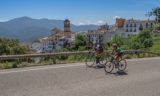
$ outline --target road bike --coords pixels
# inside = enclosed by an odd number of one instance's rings
[[[112,72],[114,68],[119,70],[120,71],[125,71],[127,67],[127,63],[125,59],[121,59],[117,62],[113,56],[110,57],[113,58],[113,59],[108,62],[107,61],[104,65],[104,69],[106,73],[111,73]]]
[[[90,50],[87,54],[86,58],[85,63],[87,67],[92,67],[97,68],[99,66],[100,67],[104,67],[104,65],[106,61],[104,51],[101,56],[97,58],[96,56],[96,52],[92,50]]]

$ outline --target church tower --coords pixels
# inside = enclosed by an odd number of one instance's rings
[[[64,22],[64,32],[68,32],[66,33],[71,32],[70,27],[70,22],[67,18]]]

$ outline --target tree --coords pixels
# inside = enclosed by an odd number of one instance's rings
[[[24,46],[20,45],[18,40],[14,39],[0,38],[0,55],[4,55],[5,53],[5,55],[18,54],[24,54],[29,52],[31,50],[26,46]]]
[[[138,42],[133,42],[132,44],[131,42],[130,48],[133,49],[141,49],[142,47],[140,43]]]
[[[145,39],[143,42],[144,48],[148,48],[153,46],[153,39],[151,38],[147,38],[149,39]]]
[[[157,22],[159,22],[160,24],[160,7],[158,7],[153,9],[151,10],[153,11],[149,12],[148,16],[155,16],[157,18],[155,18]]]
[[[128,43],[130,49],[138,49],[142,48],[141,44],[140,44],[138,39],[138,35],[132,35],[134,36],[130,36],[130,38],[129,38],[127,43]]]
[[[123,40],[125,39],[117,35],[116,35],[112,37],[111,42],[112,43],[116,43],[118,46],[123,45],[125,40]]]
[[[160,23],[157,23],[155,26],[155,28],[156,30],[160,30]]]
[[[139,42],[143,47],[144,48],[148,48],[153,46],[153,40],[152,35],[150,31],[151,30],[146,29],[144,30],[142,30],[139,34],[137,38]]]
[[[153,46],[153,40],[152,35],[150,31],[151,30],[145,29],[143,30],[137,35],[130,37],[128,41],[128,44],[131,49],[135,49],[148,48]]]
[[[86,48],[87,43],[86,45],[87,39],[87,37],[83,35],[77,35],[75,39],[75,48],[77,51],[80,47],[80,51],[81,50]],[[84,47],[85,47],[85,48],[81,48]]]

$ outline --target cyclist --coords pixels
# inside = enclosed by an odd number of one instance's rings
[[[112,43],[112,50],[111,55],[112,53],[113,57],[111,60],[115,59],[117,64],[116,63],[116,68],[118,66],[118,62],[122,59],[123,50],[119,47],[118,46],[115,42],[113,45]]]
[[[103,51],[103,47],[99,44],[98,43],[95,47],[96,57],[96,64],[98,67],[98,63],[100,62],[100,59],[102,55]]]

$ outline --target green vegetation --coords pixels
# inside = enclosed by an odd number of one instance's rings
[[[117,35],[116,35],[114,36],[113,36],[110,43],[117,43],[118,46],[123,45],[124,45],[125,41],[124,43],[125,39]]]
[[[156,31],[160,30],[160,7],[159,7],[152,9],[151,13],[150,11],[148,15],[151,16],[155,16],[155,20],[157,21],[155,25],[154,26],[155,31]],[[152,47],[149,49],[150,51],[160,53],[160,37],[158,36],[153,36],[153,43],[154,43]]]
[[[153,46],[153,41],[152,37],[151,30],[150,30],[147,29],[143,30],[138,34],[137,39],[138,42],[136,43],[138,43],[143,47],[141,48],[147,49]]]
[[[134,49],[135,50],[145,50],[157,53],[160,53],[160,36],[157,36],[153,35],[152,30],[148,29],[144,29],[144,31],[142,27],[140,27],[140,30],[142,30],[139,34],[131,36],[128,38],[123,38],[117,35],[113,36],[110,42],[107,43],[103,45],[104,49],[108,50],[111,48],[111,44],[113,43],[117,43],[120,47],[126,50]],[[19,44],[19,41],[14,39],[0,38],[0,55],[6,55],[25,54],[30,52],[30,50],[27,46],[23,46]],[[84,62],[87,56],[87,54],[73,54],[68,56],[66,55],[54,57],[47,57],[39,58],[39,60],[38,64],[36,64],[36,66],[39,65],[61,64],[62,64],[78,62]],[[35,66],[35,65],[34,63],[36,62],[34,58],[30,59],[26,58],[22,60],[16,60],[0,61],[0,69],[14,68],[28,66]],[[87,50],[87,37],[83,35],[77,35],[75,39],[74,47],[70,45],[70,47],[67,43],[66,46],[68,45],[69,46],[63,49],[57,50],[56,51],[56,52],[71,51],[71,50],[78,51],[82,51]],[[158,7],[154,9],[147,15],[151,16],[155,16],[156,18],[157,23],[155,24],[153,29],[160,30],[160,7]],[[125,53],[124,58],[130,59],[131,58],[137,58],[150,57],[157,56],[153,54],[144,53],[140,54],[136,53],[137,54],[126,54]]]
[[[123,38],[119,36],[114,36],[110,42],[106,44],[103,45],[104,48],[108,50],[111,48],[111,44],[113,43],[117,43],[120,47],[126,50],[133,49],[139,49],[146,50],[154,52],[160,52],[160,38],[158,35],[157,37],[151,34],[153,33],[149,30],[145,29],[146,30],[142,30],[138,35],[131,36],[128,38]],[[1,61],[0,68],[6,69],[7,68],[14,68],[28,66],[48,65],[55,64],[62,64],[80,62],[84,62],[87,56],[87,54],[74,54],[70,55],[65,55],[53,57],[47,57],[39,58],[40,60],[36,65],[35,62],[34,58],[30,59],[24,58],[26,59],[20,60],[15,60],[5,61]],[[17,40],[1,39],[1,47],[2,45],[9,46],[12,50],[14,52],[8,51],[7,52],[7,54],[13,54],[16,52],[17,52],[16,54],[20,54],[27,53],[29,49],[18,52],[17,51],[13,50],[15,46],[18,47],[23,47],[25,46],[20,46],[18,41]],[[87,38],[81,35],[78,35],[76,38],[75,46],[74,50],[82,51],[86,50],[86,42]],[[126,54],[125,53],[124,58],[130,59],[128,58],[135,58],[152,57],[157,55],[150,54],[144,53],[142,54]],[[6,52],[6,50],[5,50],[3,54]],[[8,47],[4,47],[4,49],[6,48]],[[66,50],[68,49],[63,49]],[[1,48],[3,48],[2,46]]]
[[[13,55],[18,54],[25,54],[29,52],[30,51],[28,47],[20,45],[18,40],[13,39],[1,38],[0,39],[0,55],[10,55],[15,54]]]
[[[153,38],[154,44],[150,49],[151,53],[152,52],[160,53],[160,37],[158,36]]]
[[[86,44],[87,46],[86,40],[87,42],[87,37],[82,35],[77,35],[75,41],[75,50],[82,51],[86,50]]]
[[[26,46],[24,46],[20,45],[19,41],[15,39],[1,38],[0,39],[0,55],[10,55],[21,54],[25,54],[30,52],[30,49]],[[15,68],[19,67],[19,63],[15,60],[10,60],[6,61],[0,61],[1,63],[0,64],[0,68],[5,68],[3,69],[11,68]]]
[[[160,23],[157,23],[155,26],[155,28],[156,30],[160,30]]]
[[[118,45],[119,46],[125,49],[144,49],[142,50],[147,49],[148,49],[153,46],[153,41],[154,43],[153,38],[151,31],[147,29],[144,29],[146,30],[142,30],[138,35],[131,36],[128,38],[123,38],[119,36],[114,36],[111,41],[110,43],[112,44],[113,43],[117,43]]]
[[[13,61],[15,62],[9,62],[7,61],[0,64],[0,70],[2,68],[3,69],[16,68],[17,68],[17,62]]]
[[[160,23],[160,7],[158,7],[153,9],[151,10],[153,11],[149,12],[148,16],[155,16],[156,17],[156,21]]]

